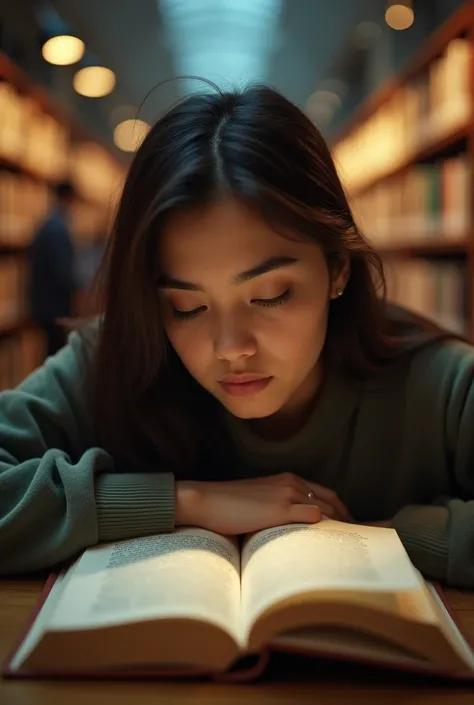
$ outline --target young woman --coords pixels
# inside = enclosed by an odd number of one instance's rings
[[[69,344],[14,390],[0,396],[0,565],[3,575],[46,568],[95,543],[169,531],[179,525],[195,525],[228,534],[238,534],[289,522],[317,522],[323,514],[344,521],[376,523],[395,527],[415,565],[428,576],[456,586],[474,586],[474,348],[385,304],[381,263],[356,226],[328,149],[314,125],[282,96],[262,86],[235,93],[198,94],[181,102],[157,122],[137,153],[127,179],[105,261],[104,315],[69,338]]]

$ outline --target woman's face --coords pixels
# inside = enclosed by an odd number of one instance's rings
[[[277,234],[253,212],[233,201],[221,201],[204,210],[172,215],[163,233],[161,254],[163,270],[160,286],[166,331],[172,345],[191,375],[235,416],[247,419],[267,417],[280,411],[297,411],[312,398],[318,386],[320,374],[319,360],[326,333],[329,301],[346,282],[347,274],[343,270],[331,281],[326,261],[319,247],[312,243],[290,241]]]

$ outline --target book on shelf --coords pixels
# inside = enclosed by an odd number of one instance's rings
[[[27,300],[27,265],[23,258],[12,255],[0,256],[0,330],[7,325],[18,322],[26,317],[27,313],[27,308],[26,304]]]
[[[361,124],[356,124],[352,130],[335,144],[332,151],[340,174],[349,192],[354,193],[363,189],[375,181],[385,177],[411,161],[423,150],[446,138],[456,139],[460,131],[468,129],[472,118],[472,96],[469,82],[472,47],[469,39],[457,38],[449,42],[442,55],[425,69],[402,85],[397,86],[393,94],[386,100]]]
[[[92,203],[103,205],[106,210],[113,209],[118,202],[124,178],[124,172],[104,149],[93,143],[84,142],[72,145],[70,163],[71,177],[79,193]]]
[[[24,133],[25,123],[22,98],[13,86],[6,81],[0,81],[0,156],[19,162],[22,160],[24,143],[22,137]]]
[[[34,97],[20,94],[12,85],[4,81],[0,83],[0,155],[24,168],[29,169],[46,179],[53,180],[59,180],[65,177],[68,167],[68,130],[66,126],[62,125],[52,116],[42,110]]]
[[[434,162],[414,165],[408,170],[376,184],[368,190],[352,198],[354,210],[365,234],[377,246],[428,242],[434,239],[451,242],[468,237],[472,223],[472,166],[468,155],[462,154],[451,158]]]
[[[428,94],[432,140],[444,134],[455,126],[467,124],[471,118],[472,101],[470,81],[472,56],[472,47],[469,39],[459,37],[450,41],[442,55],[430,64]]]
[[[28,265],[26,258],[21,256],[6,254],[0,257],[0,391],[16,387],[21,381],[44,361],[45,353],[44,339],[41,333],[28,323],[27,287]]]
[[[87,138],[78,138],[69,119],[61,120],[51,109],[47,110],[39,100],[34,86],[29,90],[19,90],[7,80],[0,80],[0,159],[12,166],[25,171],[35,178],[51,183],[70,178],[83,198],[106,210],[115,206],[122,186],[124,175],[124,168],[109,151],[95,140]]]
[[[16,387],[32,372],[41,365],[45,357],[45,346],[44,339],[40,332],[25,325],[12,335],[0,336],[0,392]]]
[[[49,580],[35,616],[6,664],[5,676],[72,677],[82,676],[113,677],[199,675],[246,679],[263,672],[272,652],[293,652],[308,656],[350,660],[397,669],[469,679],[474,673],[474,652],[460,632],[436,587],[425,581],[411,563],[394,529],[349,524],[326,519],[315,525],[296,524],[270,528],[239,539],[192,527],[179,529],[172,533],[99,545],[86,550],[74,564]]]
[[[23,175],[0,169],[0,206],[1,222],[0,245],[8,245],[21,248],[29,246],[38,230],[45,221],[54,204],[52,189],[45,182],[37,181]],[[69,209],[69,219],[72,235],[78,246],[100,236],[104,240],[110,228],[110,223],[112,212],[99,205],[78,198]]]
[[[23,108],[25,115],[25,122],[28,127],[24,135],[25,145],[22,164],[27,168],[49,180],[56,181],[66,178],[69,166],[69,143],[68,128],[46,112],[44,112],[33,97],[24,97],[23,102]]]
[[[0,200],[1,226],[0,241],[2,245],[9,244],[13,246],[27,246],[31,241],[37,229],[46,216],[52,204],[52,193],[47,184],[6,170],[0,170]]]
[[[468,334],[467,300],[466,283],[467,279],[465,267],[462,263],[445,261],[439,262],[420,259],[396,259],[386,263],[385,268],[387,283],[387,295],[391,301],[433,320],[443,328],[451,332],[465,336]]]

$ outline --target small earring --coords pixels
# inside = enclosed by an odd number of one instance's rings
[[[339,287],[336,289],[336,293],[337,297],[341,297],[343,295],[344,291],[342,288]]]

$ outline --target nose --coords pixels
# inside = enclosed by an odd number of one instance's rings
[[[255,335],[244,316],[235,316],[224,316],[217,322],[214,337],[214,346],[216,357],[220,360],[234,362],[242,358],[251,357],[255,355],[257,346]]]

